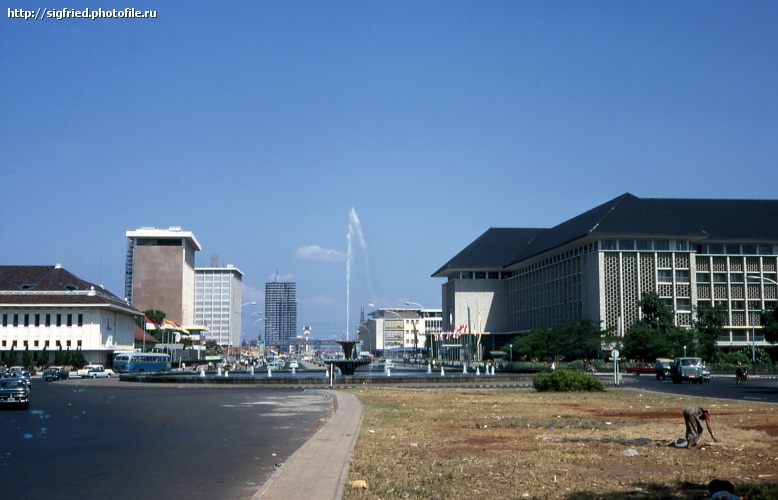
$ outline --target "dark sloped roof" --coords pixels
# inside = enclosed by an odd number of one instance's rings
[[[155,344],[159,342],[152,336],[147,333],[141,328],[135,324],[134,339],[137,342],[144,342],[151,344]]]
[[[433,278],[445,276],[446,271],[451,271],[459,269],[492,269],[497,270],[502,269],[507,261],[544,229],[534,228],[490,228],[433,274]]]
[[[707,236],[700,228],[646,201],[627,193],[616,198],[541,233],[510,260],[508,265],[518,262],[564,244],[592,235],[602,238],[614,238],[638,235],[648,237],[671,237],[693,239]]]
[[[0,304],[30,305],[35,304],[70,305],[107,305],[117,307],[132,312],[138,312],[118,297],[100,286],[81,279],[59,266],[0,266]]]
[[[735,240],[753,242],[778,242],[778,200],[744,200],[722,199],[680,199],[644,198],[644,202],[652,205],[668,213],[674,214],[691,224],[700,228],[706,232],[709,240],[718,241]]]
[[[673,199],[669,198],[638,198],[628,192],[618,197],[549,229],[491,229],[482,235],[435,273],[432,277],[444,277],[447,270],[464,269],[485,269],[507,267],[571,242],[590,236],[599,239],[639,238],[675,238],[698,242],[704,241],[719,242],[733,241],[758,243],[778,242],[778,200]]]

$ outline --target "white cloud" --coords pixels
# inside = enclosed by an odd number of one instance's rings
[[[298,248],[295,254],[296,257],[304,260],[311,260],[327,262],[343,262],[346,258],[346,254],[337,250],[323,248],[317,245],[311,245]]]

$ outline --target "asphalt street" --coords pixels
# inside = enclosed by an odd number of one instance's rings
[[[284,461],[322,426],[333,410],[332,400],[320,394],[303,390],[246,386],[215,386],[137,385],[107,379],[46,382],[34,378],[30,410],[0,410],[0,477],[4,477],[1,497],[19,499],[58,498],[62,499],[213,498],[237,499],[250,498]]]
[[[714,374],[709,382],[698,384],[685,383],[679,384],[674,384],[669,380],[658,380],[652,375],[623,375],[624,388],[637,388],[672,394],[689,395],[711,398],[727,399],[741,401],[755,401],[767,403],[778,403],[778,376],[750,376],[747,384],[739,384],[735,382],[734,376],[718,376]],[[605,381],[610,378],[603,374],[601,378]]]

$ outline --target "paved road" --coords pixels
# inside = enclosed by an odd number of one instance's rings
[[[674,394],[693,395],[705,397],[729,399],[743,401],[757,401],[769,403],[778,403],[778,377],[768,377],[750,376],[747,384],[736,384],[734,376],[718,377],[714,375],[709,383],[697,384],[686,383],[680,384],[673,384],[670,380],[664,381],[658,380],[653,376],[642,376],[624,375],[625,382],[624,387],[638,387],[644,389]]]
[[[333,407],[331,398],[304,390],[238,386],[141,386],[110,380],[73,380],[48,383],[33,379],[31,410],[0,410],[0,475],[3,479],[0,496],[13,499],[72,498],[84,499],[191,498],[249,499],[289,456],[319,429],[331,414]]]

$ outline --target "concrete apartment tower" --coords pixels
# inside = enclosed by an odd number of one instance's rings
[[[163,229],[145,227],[126,231],[127,249],[125,275],[125,296],[133,307],[141,311],[156,309],[165,312],[167,319],[186,325],[192,325],[194,321],[195,297],[195,253],[202,248],[192,232],[184,231],[179,227]]]
[[[230,264],[223,268],[217,266],[196,268],[195,309],[194,323],[198,325],[203,325],[207,330],[207,337],[209,341],[213,341],[222,346],[239,346],[241,342],[242,281],[243,273],[237,268]]]
[[[265,340],[269,346],[286,348],[297,335],[297,316],[296,283],[292,282],[274,282],[265,283],[265,308],[264,312],[265,322]]]

